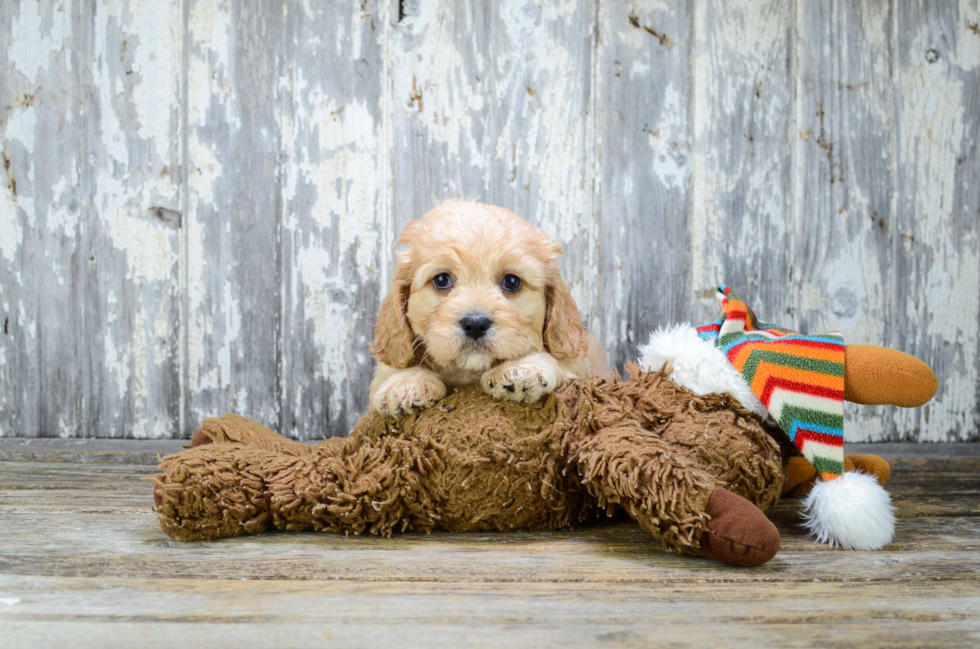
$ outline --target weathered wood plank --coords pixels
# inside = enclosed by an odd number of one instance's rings
[[[707,581],[754,583],[823,581],[858,582],[869,580],[980,580],[976,551],[980,536],[979,480],[975,470],[898,473],[888,486],[900,511],[896,540],[884,550],[876,553],[837,552],[809,540],[799,528],[798,501],[784,501],[771,514],[783,537],[781,553],[768,565],[748,572],[692,557],[663,554],[659,542],[626,518],[608,524],[600,521],[577,529],[543,533],[399,534],[389,539],[309,533],[274,533],[210,543],[181,544],[164,536],[150,508],[152,486],[139,478],[152,474],[152,466],[27,463],[0,464],[0,524],[6,532],[0,540],[0,574],[158,578],[170,576],[266,579],[340,579],[360,581],[535,582],[584,582],[659,583]]]
[[[3,161],[0,218],[0,435],[48,436],[167,437],[174,433],[178,419],[179,307],[178,257],[180,217],[180,3],[176,0],[146,4],[119,0],[99,2],[6,2],[0,10],[0,128]]]
[[[201,419],[233,410],[276,428],[280,424],[281,250],[282,189],[279,180],[280,129],[279,94],[283,12],[281,6],[238,0],[188,0],[186,29],[187,79],[186,218],[184,232],[184,335],[185,355],[183,433],[189,436]]]
[[[383,115],[385,83],[384,35],[388,25],[391,2],[287,3],[284,7],[283,57],[281,65],[279,116],[282,124],[282,167],[283,201],[282,250],[283,336],[281,340],[281,431],[288,436],[305,440],[346,434],[367,407],[368,387],[374,364],[368,349],[377,313],[391,245],[385,200],[387,146]]]
[[[56,645],[62,639],[71,644],[137,637],[148,646],[170,646],[211,641],[216,644],[298,646],[331,642],[352,646],[376,646],[392,641],[401,646],[486,646],[488,637],[499,646],[567,647],[614,643],[618,646],[684,645],[807,647],[814,637],[837,646],[922,646],[927,640],[947,646],[967,644],[977,629],[977,592],[968,584],[933,584],[924,592],[918,584],[857,584],[843,593],[838,584],[793,584],[756,592],[748,599],[743,585],[688,583],[683,589],[615,584],[584,584],[575,588],[545,584],[439,584],[438,590],[429,584],[320,582],[301,583],[181,580],[79,579],[0,577],[0,590],[11,603],[0,609],[0,622],[10,638]]]
[[[389,539],[309,533],[274,533],[210,543],[176,543],[163,535],[150,508],[150,485],[138,479],[153,469],[145,466],[12,462],[0,464],[0,619],[4,647],[115,642],[114,638],[167,647],[204,639],[247,646],[290,646],[327,640],[355,646],[393,644],[485,644],[487,638],[514,646],[571,646],[610,642],[625,646],[724,642],[740,646],[810,646],[816,637],[830,644],[895,647],[969,645],[980,633],[980,564],[976,553],[980,539],[980,479],[976,470],[897,472],[889,485],[900,511],[895,542],[879,553],[841,552],[811,543],[797,527],[796,503],[783,502],[772,513],[784,540],[778,557],[762,568],[739,569],[692,557],[663,554],[650,536],[628,519],[585,526],[581,529],[540,533],[396,535]]]
[[[692,281],[699,298],[700,322],[717,317],[718,309],[712,290],[719,283],[728,283],[767,320],[777,322],[792,316],[791,260],[788,219],[792,205],[792,139],[797,137],[793,122],[794,90],[792,67],[793,6],[789,3],[759,3],[740,0],[696,4],[694,14],[693,117],[694,139],[692,241]]]
[[[797,36],[795,74],[796,107],[794,199],[790,228],[791,280],[786,284],[787,298],[795,307],[786,321],[802,332],[840,331],[849,343],[887,344],[889,335],[892,240],[895,218],[893,207],[894,167],[890,154],[895,146],[894,130],[896,115],[893,87],[892,7],[889,2],[827,2],[800,0],[796,14]],[[889,408],[848,406],[845,410],[848,439],[872,441],[894,437],[895,425]]]
[[[980,157],[976,148],[980,132],[980,36],[980,2],[965,0],[958,3],[901,2],[897,6],[895,28],[897,119],[896,172],[896,221],[893,234],[892,305],[889,344],[924,358],[939,376],[939,390],[934,401],[921,409],[896,412],[894,438],[939,441],[977,439],[980,427],[980,338],[977,334],[980,310]]]
[[[599,22],[595,77],[597,195],[595,200],[599,247],[598,268],[592,289],[597,294],[592,326],[600,332],[613,365],[636,359],[636,345],[645,343],[654,328],[691,320],[695,297],[691,284],[691,236],[690,231],[692,134],[690,108],[692,49],[690,4],[678,2],[669,7],[659,2],[629,3],[599,2]]]
[[[971,581],[980,585],[980,564],[975,557],[980,537],[980,516],[899,519],[895,541],[882,551],[867,553],[835,551],[811,542],[793,525],[778,520],[783,543],[778,556],[764,566],[748,571],[697,557],[664,553],[658,541],[629,521],[550,532],[398,534],[389,539],[367,536],[344,536],[322,533],[273,533],[209,543],[180,543],[165,537],[149,509],[118,508],[108,504],[104,501],[79,499],[60,508],[19,508],[0,512],[0,521],[9,532],[0,542],[0,574],[75,577],[165,578],[176,575],[186,578],[443,582],[452,583],[509,583],[514,582],[662,584],[700,582],[761,584],[774,583],[896,581]]]
[[[391,37],[393,219],[396,233],[411,218],[420,216],[446,198],[475,198],[506,207],[534,223],[566,247],[563,273],[586,319],[593,308],[596,260],[594,225],[592,217],[592,146],[591,69],[594,6],[590,0],[534,4],[512,1],[483,3],[424,0],[405,4],[405,18],[393,27]]]
[[[109,440],[93,438],[68,439],[4,438],[0,442],[0,461],[13,462],[57,462],[61,463],[155,465],[159,456],[177,452],[186,445],[186,440]],[[893,472],[908,471],[969,471],[980,467],[980,444],[970,443],[904,443],[848,444],[848,452],[879,454],[890,462]]]

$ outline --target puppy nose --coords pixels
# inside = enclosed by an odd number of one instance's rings
[[[466,315],[459,321],[463,330],[468,337],[475,340],[483,337],[492,325],[492,321],[489,317],[482,315]]]

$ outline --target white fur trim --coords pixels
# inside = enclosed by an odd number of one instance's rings
[[[895,524],[894,510],[889,495],[873,476],[859,472],[848,472],[833,480],[827,481],[818,480],[803,502],[804,514],[804,525],[817,541],[850,550],[878,550],[893,539]]]
[[[728,393],[746,408],[764,419],[768,419],[768,412],[738,371],[734,368],[721,351],[711,343],[700,338],[695,327],[688,324],[681,324],[673,327],[659,329],[652,334],[647,344],[640,347],[640,365],[656,371],[666,363],[669,377],[678,384],[700,396],[713,393]]]

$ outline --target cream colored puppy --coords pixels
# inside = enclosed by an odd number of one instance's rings
[[[396,243],[406,246],[398,255],[391,291],[382,302],[371,350],[379,362],[370,389],[371,406],[384,415],[399,417],[433,405],[451,388],[480,382],[484,390],[496,398],[533,402],[570,380],[587,378],[591,367],[586,355],[589,345],[574,301],[559,272],[558,261],[563,247],[505,208],[454,199],[440,204],[419,220],[411,220]]]

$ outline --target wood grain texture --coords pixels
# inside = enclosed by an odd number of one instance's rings
[[[136,437],[171,435],[178,422],[179,237],[180,73],[181,12],[178,0],[144,3],[116,0],[109,2],[11,2],[0,7],[0,134],[3,164],[0,205],[0,435]]]
[[[563,646],[679,644],[802,647],[819,640],[829,645],[874,647],[969,646],[980,636],[979,475],[963,458],[949,457],[950,467],[939,471],[898,468],[889,484],[899,515],[895,541],[879,552],[841,552],[811,543],[798,529],[798,503],[786,500],[770,513],[784,540],[779,554],[762,568],[740,569],[693,557],[663,554],[657,542],[630,520],[601,521],[575,530],[536,533],[400,534],[389,539],[312,533],[273,533],[209,543],[180,544],[163,535],[150,508],[151,485],[139,479],[153,472],[153,466],[94,462],[0,462],[0,621],[5,647],[123,642],[169,647],[203,639],[246,646],[295,646],[337,641],[352,646],[449,644],[463,646]]]
[[[404,224],[447,197],[479,198],[511,208],[566,244],[563,271],[586,321],[620,367],[658,326],[716,317],[712,286],[728,282],[765,318],[806,330],[840,329],[849,341],[885,344],[923,357],[941,377],[938,397],[923,409],[847,408],[849,440],[980,440],[980,162],[980,1],[714,2],[577,0],[543,3],[434,0],[258,3],[241,0],[19,0],[0,5],[0,436],[187,438],[201,419],[235,409],[300,440],[344,434],[364,409],[373,362],[365,345],[391,275],[393,241]]]
[[[597,180],[596,215],[601,264],[595,282],[597,304],[593,312],[593,327],[600,332],[607,351],[617,364],[634,357],[637,345],[645,343],[655,328],[690,320],[698,315],[691,280],[691,215],[692,119],[690,108],[693,43],[689,27],[693,18],[688,4],[600,2],[595,72],[597,124],[596,152]]]
[[[699,290],[702,321],[717,318],[718,308],[711,288],[721,283],[730,284],[750,305],[757,304],[762,318],[773,323],[792,316],[790,290],[792,259],[789,247],[789,215],[792,205],[792,153],[794,84],[792,75],[793,5],[789,3],[725,2],[696,4],[693,23],[694,143],[692,238],[693,284]]]
[[[392,240],[386,217],[385,190],[387,153],[383,115],[385,26],[389,21],[390,3],[336,1],[285,5],[278,107],[281,124],[280,181],[283,187],[283,221],[281,225],[282,336],[279,374],[281,411],[279,429],[297,439],[317,439],[333,435],[345,435],[368,407],[366,387],[374,370],[368,347],[383,291]]]
[[[920,410],[896,412],[894,438],[946,441],[966,438],[965,431],[976,431],[980,420],[980,337],[977,333],[980,304],[980,165],[977,144],[980,134],[980,57],[980,3],[974,0],[955,3],[904,2],[896,6],[895,33],[899,44],[896,59],[897,142],[895,155],[897,217],[893,239],[893,265],[892,308],[889,344],[924,358],[940,377],[937,399]]]
[[[185,226],[183,230],[184,345],[184,434],[191,433],[200,419],[233,410],[278,428],[280,423],[281,255],[282,189],[279,176],[280,131],[279,80],[282,45],[283,15],[280,7],[241,0],[188,0],[185,37],[186,57],[186,118],[187,122]]]

